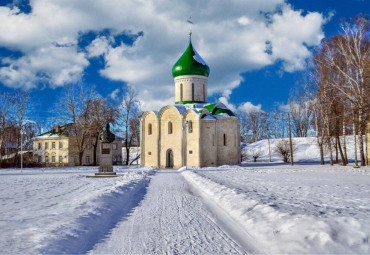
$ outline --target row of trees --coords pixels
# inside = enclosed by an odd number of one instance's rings
[[[41,129],[41,125],[38,123],[30,120],[26,118],[27,112],[30,107],[30,97],[29,93],[21,91],[15,91],[17,92],[3,93],[0,94],[0,168],[4,163],[4,154],[12,154],[14,159],[13,162],[16,166],[19,165],[19,150],[21,143],[26,150],[32,148],[32,142],[31,138],[40,133]]]
[[[328,39],[324,39],[315,52],[312,65],[299,89],[292,90],[288,106],[281,107],[270,113],[259,110],[239,114],[241,126],[241,134],[243,142],[253,142],[268,138],[283,138],[288,136],[287,121],[287,114],[290,115],[293,137],[304,137],[316,135],[321,157],[321,164],[324,164],[324,155],[326,150],[329,154],[331,164],[338,160],[338,154],[340,155],[342,164],[346,165],[348,161],[346,143],[346,135],[353,134],[355,149],[355,165],[360,160],[362,165],[366,165],[364,142],[364,137],[366,130],[366,125],[370,120],[370,58],[369,21],[366,16],[357,16],[351,21],[343,21],[341,25],[342,33]],[[360,159],[356,158],[359,151]]]
[[[112,124],[117,135],[123,136],[124,143],[123,145],[126,151],[126,159],[123,161],[128,165],[130,162],[130,148],[135,145],[139,145],[139,132],[140,125],[139,120],[139,116],[141,112],[139,103],[136,97],[136,92],[129,89],[120,102],[116,100],[115,104],[110,103],[103,97],[96,93],[95,89],[89,89],[82,86],[70,86],[66,88],[66,93],[61,99],[55,112],[56,118],[55,122],[66,123],[73,123],[71,133],[74,138],[75,144],[73,147],[78,155],[80,166],[82,163],[82,157],[89,143],[93,140],[93,165],[97,164],[96,159],[98,142],[100,133],[106,125],[108,123]]]
[[[364,144],[364,137],[366,130],[366,125],[369,121],[370,115],[370,52],[369,21],[367,17],[363,16],[357,16],[350,22],[344,21],[341,26],[342,33],[331,38],[323,40],[322,45],[318,49],[314,57],[314,66],[311,74],[313,87],[316,92],[313,105],[315,129],[317,133],[318,143],[322,154],[324,144],[327,144],[330,152],[330,161],[333,165],[333,145],[340,152],[341,160],[343,165],[348,164],[348,158],[346,152],[346,143],[345,136],[350,132],[353,134],[355,147],[355,164],[358,165],[357,150],[358,144],[359,150],[361,165],[366,165]],[[344,140],[339,139],[342,134]],[[323,163],[323,156],[321,153],[322,163]]]
[[[108,122],[112,124],[117,135],[123,137],[126,156],[125,163],[129,165],[130,153],[130,148],[135,145],[139,145],[139,125],[140,105],[136,98],[136,94],[133,90],[129,90],[120,101],[111,103],[101,96],[92,88],[88,88],[81,85],[72,85],[67,87],[52,112],[53,117],[49,119],[51,126],[71,124],[70,136],[73,137],[73,147],[81,165],[84,152],[90,143],[93,145],[93,164],[96,165],[96,158],[99,134]],[[29,118],[32,107],[29,92],[17,91],[10,93],[4,92],[0,94],[0,165],[2,165],[3,154],[12,154],[13,162],[15,166],[19,166],[19,159],[18,155],[22,144],[24,150],[32,150],[32,138],[41,133],[41,124]]]

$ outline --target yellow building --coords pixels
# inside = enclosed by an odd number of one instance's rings
[[[73,166],[78,165],[79,160],[74,136],[71,135],[71,123],[63,126],[57,126],[53,129],[34,138],[33,139],[33,153],[34,161],[44,164],[47,166]],[[122,161],[122,139],[117,137],[112,144],[113,164],[120,164]],[[90,139],[86,146],[82,159],[82,165],[92,165],[94,154],[93,152],[94,148],[93,144],[95,139]],[[97,148],[97,162],[99,162],[100,150],[100,141]]]
[[[190,38],[189,45],[183,54],[173,67],[172,72],[175,84],[175,104],[166,106],[161,109],[158,114],[153,111],[148,111],[143,114],[141,118],[141,164],[145,166],[153,166],[163,168],[179,168],[183,166],[193,166],[197,167],[223,165],[236,164],[240,164],[240,136],[238,119],[235,114],[222,103],[207,103],[207,83],[210,70],[205,62],[194,49]]]

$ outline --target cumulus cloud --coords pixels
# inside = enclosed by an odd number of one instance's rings
[[[236,88],[242,80],[240,74],[247,71],[254,70],[279,62],[283,71],[291,72],[305,68],[305,61],[312,55],[307,47],[317,45],[323,36],[322,25],[327,21],[322,14],[314,12],[303,14],[282,0],[237,0],[233,1],[209,0],[200,2],[195,0],[176,2],[168,0],[162,0],[160,4],[151,1],[131,0],[122,1],[86,0],[64,0],[60,1],[42,0],[31,0],[32,13],[24,14],[16,7],[0,7],[0,46],[23,52],[23,57],[3,60],[0,75],[1,82],[10,87],[24,86],[28,88],[37,86],[40,82],[54,87],[78,80],[82,77],[90,58],[103,56],[105,65],[98,73],[108,79],[125,82],[137,91],[141,100],[147,109],[168,101],[174,94],[173,81],[170,70],[187,45],[187,33],[186,18],[191,12],[195,25],[193,29],[193,45],[210,67],[211,71],[209,79],[209,94],[218,93]],[[110,36],[101,36],[98,32],[108,28],[113,34],[124,33],[128,35],[142,34],[131,44],[115,44]],[[79,49],[77,44],[80,34],[93,30],[98,34],[85,49]],[[202,10],[202,14],[194,13],[194,10]]]
[[[241,103],[237,106],[230,102],[230,96],[232,93],[232,91],[230,90],[225,90],[222,95],[218,100],[221,104],[222,103],[235,113],[239,112],[240,113],[260,112],[264,111],[262,110],[262,106],[261,104],[255,105],[253,103],[246,101],[248,102],[243,102]]]
[[[261,104],[255,105],[254,105],[250,102],[245,102],[241,104],[240,104],[238,108],[238,110],[242,112],[242,113],[259,112],[263,110],[260,108],[262,108]]]
[[[76,82],[80,80],[84,69],[89,63],[85,58],[83,53],[78,53],[76,47],[58,47],[51,45],[50,46],[37,48],[35,51],[17,59],[6,58],[1,61],[7,66],[0,68],[0,79],[7,86],[15,88],[33,88],[39,83],[48,84],[52,87],[62,86],[68,83]]]

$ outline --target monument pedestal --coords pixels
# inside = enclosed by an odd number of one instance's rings
[[[101,143],[100,150],[99,167],[99,171],[94,175],[96,176],[87,176],[90,177],[102,177],[100,178],[109,177],[118,177],[118,175],[113,170],[112,150],[112,146],[111,143]]]

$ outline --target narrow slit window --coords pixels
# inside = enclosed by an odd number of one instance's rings
[[[189,121],[188,124],[188,133],[192,133],[193,129],[192,121]]]
[[[180,101],[183,101],[183,85],[181,82],[180,87]]]
[[[152,135],[152,125],[151,122],[148,126],[148,135]]]
[[[194,91],[195,87],[194,89],[194,83],[192,83],[192,101],[194,101],[194,93],[195,95]]]
[[[205,84],[203,84],[203,94],[204,100],[202,101],[206,102],[207,101],[206,98],[206,93]]]
[[[215,136],[216,135],[212,134],[212,141],[214,147],[215,145]]]
[[[168,134],[172,134],[173,130],[172,129],[172,122],[168,122]]]
[[[226,134],[224,134],[223,137],[224,146],[227,146],[226,139]]]

